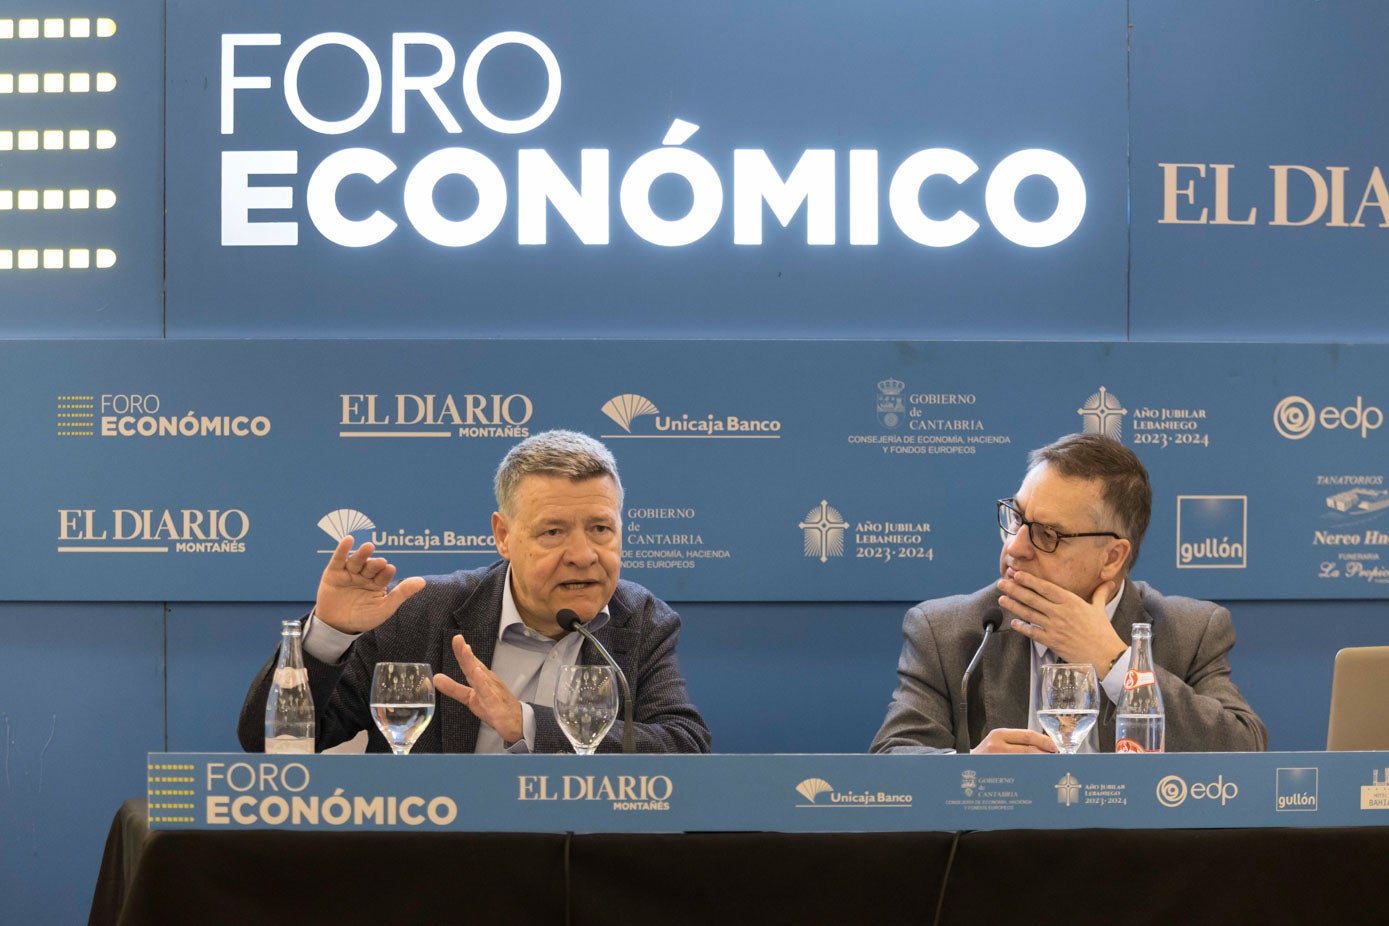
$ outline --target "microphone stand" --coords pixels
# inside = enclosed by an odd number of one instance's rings
[[[991,635],[997,629],[1002,615],[991,611],[983,620],[983,639],[967,666],[962,678],[961,689],[961,698],[956,711],[957,716],[956,731],[956,753],[961,754],[968,754],[970,750],[968,722],[968,698],[970,678],[980,659]]]
[[[562,629],[576,631],[592,644],[615,673],[622,691],[624,727],[622,737],[622,750],[624,754],[635,754],[633,723],[633,706],[628,683],[625,674],[604,646],[587,628],[574,611],[567,609],[559,611],[555,619]]]

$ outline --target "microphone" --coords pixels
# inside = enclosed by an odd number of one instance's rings
[[[1001,611],[996,607],[986,612],[982,620],[983,630],[983,639],[966,668],[962,678],[961,689],[961,698],[957,708],[956,751],[960,754],[968,754],[970,750],[968,723],[968,695],[970,678],[980,659],[992,633],[997,630],[1002,620]]]
[[[633,706],[627,679],[624,673],[607,650],[587,628],[574,611],[569,609],[561,609],[556,616],[556,620],[560,627],[567,631],[577,631],[593,645],[615,673],[622,690],[624,727],[622,737],[622,750],[625,755],[635,753],[633,726]]]

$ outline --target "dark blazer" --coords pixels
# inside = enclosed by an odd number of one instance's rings
[[[1228,655],[1236,640],[1228,610],[1211,602],[1182,597],[1165,597],[1143,582],[1128,580],[1114,617],[1114,628],[1122,639],[1130,640],[1133,623],[1151,623],[1153,655],[1166,715],[1166,749],[1170,752],[1261,751],[1267,749],[1267,730],[1232,681]],[[998,608],[999,591],[991,585],[974,593],[922,602],[907,612],[903,628],[904,642],[898,668],[898,684],[881,728],[871,744],[871,752],[952,752],[955,748],[956,714],[964,670],[983,638],[983,615]],[[990,641],[970,681],[968,712],[969,743],[974,748],[993,728],[1027,728],[1030,689],[1031,639],[1009,629],[1006,612],[999,631]],[[1115,707],[1101,691],[1098,743],[1100,751],[1114,751]]]
[[[457,680],[466,681],[450,646],[453,635],[462,633],[478,658],[490,667],[495,652],[508,566],[504,559],[488,567],[427,578],[426,587],[408,599],[389,620],[355,640],[340,665],[325,664],[304,654],[318,717],[316,748],[320,751],[352,738],[362,729],[368,732],[367,752],[391,751],[373,722],[368,703],[373,669],[378,661],[421,661]],[[680,618],[669,606],[635,583],[621,580],[608,606],[610,620],[595,633],[628,677],[633,699],[635,745],[638,752],[659,753],[709,752],[711,733],[690,700],[675,657]],[[434,718],[411,752],[473,753],[480,727],[479,719],[461,703],[440,695]],[[257,674],[244,702],[238,727],[239,741],[248,752],[264,751],[264,710],[278,651]],[[550,708],[534,705],[536,752],[573,752]],[[620,752],[623,722],[620,718],[598,747],[598,751]],[[585,641],[579,655],[583,664],[605,664],[591,643]]]

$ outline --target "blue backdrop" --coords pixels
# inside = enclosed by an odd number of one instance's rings
[[[146,752],[234,749],[233,722],[248,677],[276,643],[277,622],[306,608],[328,537],[319,520],[358,511],[395,539],[407,572],[441,571],[485,558],[486,473],[514,437],[481,429],[569,426],[609,436],[628,477],[628,574],[676,604],[685,619],[680,656],[693,693],[724,752],[866,750],[893,687],[902,611],[921,596],[983,586],[994,570],[991,500],[1015,489],[1027,448],[1067,431],[1114,422],[1152,468],[1161,497],[1139,572],[1167,591],[1219,597],[1236,615],[1235,677],[1283,751],[1323,745],[1332,657],[1339,647],[1384,642],[1381,565],[1387,283],[1385,8],[1372,0],[1175,0],[1160,7],[1099,2],[712,3],[677,8],[643,3],[429,2],[379,9],[357,4],[113,0],[91,11],[35,0],[0,12],[0,423],[12,479],[0,513],[17,538],[0,607],[0,708],[6,757],[0,787],[0,920],[79,921],[87,906],[105,831],[121,799],[143,793]],[[472,417],[436,441],[363,435],[413,428],[426,396],[483,397]],[[779,425],[747,440],[648,439],[682,422],[730,418]],[[807,556],[807,531],[826,531],[831,507],[845,521],[844,556]],[[407,538],[455,533],[457,555],[413,553]],[[424,504],[419,483],[456,487],[450,508]],[[168,553],[96,552],[93,548],[167,545]],[[969,423],[913,431],[912,420]]]

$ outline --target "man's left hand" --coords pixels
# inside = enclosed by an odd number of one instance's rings
[[[1088,601],[1060,586],[1023,571],[1010,569],[1007,576],[998,581],[997,587],[1002,594],[998,605],[1014,616],[1011,628],[1046,646],[1066,662],[1076,664],[1090,663],[1095,665],[1097,678],[1102,678],[1116,655],[1127,648],[1114,629],[1105,609],[1106,603],[1116,587],[1114,582],[1101,582]]]
[[[461,634],[452,638],[452,648],[469,685],[464,685],[441,673],[434,675],[435,688],[441,693],[459,702],[472,711],[482,722],[495,730],[507,744],[517,742],[524,737],[523,714],[521,703],[509,690],[499,677],[477,658]]]

